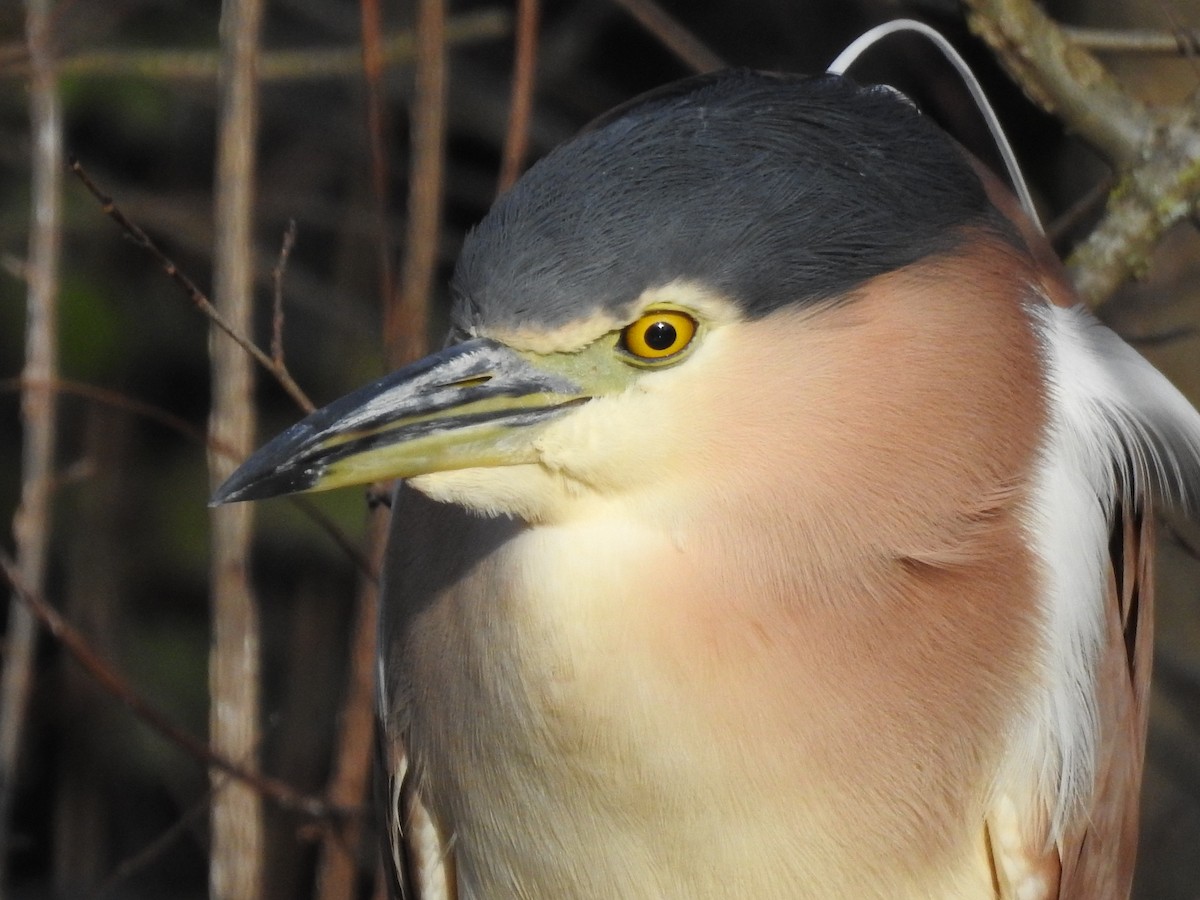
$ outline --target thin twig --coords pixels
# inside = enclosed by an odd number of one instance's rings
[[[379,568],[372,565],[368,558],[333,520],[309,499],[302,495],[290,495],[285,499],[302,512],[321,530],[325,533],[346,556],[360,576],[377,584],[379,583]]]
[[[291,252],[295,245],[297,230],[295,219],[289,219],[282,242],[277,263],[272,269],[273,303],[271,354],[273,368],[286,371],[283,346],[284,312],[283,289],[283,278]]]
[[[347,798],[356,803],[364,797],[370,772],[373,744],[377,601],[379,582],[375,527],[368,528],[368,551],[363,556],[366,575],[356,594],[351,646],[327,793],[330,797]],[[371,194],[376,220],[376,245],[381,307],[386,312],[395,300],[391,234],[388,225],[388,200],[390,193],[390,175],[384,137],[390,132],[383,82],[383,67],[380,47],[382,34],[380,0],[360,0],[362,39],[362,70],[366,88],[366,124],[371,174]],[[357,853],[363,829],[360,822],[346,822],[344,829],[326,829],[322,832],[318,858],[316,897],[320,900],[351,900],[355,895],[355,874],[358,864]],[[362,640],[369,644],[367,660],[360,659]]]
[[[109,77],[134,77],[174,81],[216,81],[219,56],[216,50],[139,50],[115,49],[81,53],[61,60],[59,71],[64,76]],[[356,45],[343,47],[317,47],[266,52],[261,59],[259,73],[262,82],[295,82],[357,77],[361,72],[361,48]],[[493,9],[464,13],[447,22],[447,40],[453,46],[466,46],[505,37],[511,29],[512,16],[506,9]],[[412,32],[384,36],[381,41],[381,63],[387,68],[410,65],[415,57],[416,43]],[[28,78],[31,70],[28,64],[4,64],[0,59],[0,77]]]
[[[71,159],[70,169],[100,203],[103,212],[111,218],[133,242],[151,255],[171,279],[179,285],[198,310],[248,354],[274,378],[298,406],[307,413],[317,408],[294,380],[285,366],[277,366],[269,356],[223,316],[189,276],[178,267],[137,224],[127,217],[113,199],[100,190],[77,160]]]
[[[374,742],[377,657],[377,626],[379,606],[379,579],[371,576],[359,582],[352,627],[345,689],[337,723],[332,772],[325,791],[332,803],[358,804],[367,795],[371,777]],[[322,841],[318,874],[317,900],[350,900],[356,895],[354,874],[358,864],[357,852],[361,843],[365,823],[360,820],[345,820],[340,828],[326,829]],[[380,572],[386,550],[389,517],[386,510],[369,513],[366,544],[371,572]]]
[[[1051,244],[1056,246],[1088,217],[1095,214],[1103,203],[1114,182],[1112,175],[1106,175],[1089,188],[1081,197],[1076,200],[1051,223],[1046,232]]]
[[[517,24],[515,38],[515,58],[508,125],[504,144],[501,170],[498,186],[498,194],[507,191],[519,177],[527,154],[536,74],[538,28],[540,16],[539,0],[517,0]]]
[[[244,458],[231,446],[221,443],[186,420],[162,408],[103,387],[61,378],[34,382],[19,378],[0,379],[0,392],[18,391],[24,386],[51,390],[60,395],[65,394],[76,396],[150,420],[216,453],[222,454],[235,463]],[[290,495],[284,499],[306,515],[347,557],[361,576],[378,582],[378,574],[365,556],[334,520],[303,495]]]
[[[0,392],[10,392],[26,387],[51,390],[59,394],[71,394],[151,420],[196,442],[202,446],[207,445],[233,456],[232,448],[220,448],[209,440],[201,429],[184,419],[162,408],[127,396],[116,391],[87,383],[60,378],[44,379],[21,378],[0,379]]]
[[[322,798],[302,793],[283,781],[246,768],[217,753],[202,741],[178,725],[132,687],[123,675],[94,651],[85,637],[67,621],[37,593],[32,592],[24,583],[12,558],[0,549],[0,571],[16,595],[51,636],[64,648],[101,688],[124,704],[137,718],[172,744],[205,765],[219,769],[238,781],[246,784],[281,808],[318,819],[332,819],[365,814],[361,807],[344,807],[332,805]]]
[[[366,577],[361,580],[355,598],[354,621],[329,782],[326,789],[329,796],[360,802],[367,793],[372,761],[380,549],[382,545],[378,515],[369,514],[364,560]],[[366,129],[370,158],[370,191],[376,219],[375,241],[385,333],[393,309],[400,301],[396,295],[392,234],[387,222],[391,183],[386,138],[390,131],[383,79],[384,73],[380,51],[382,10],[380,0],[360,0],[363,48],[362,67],[367,103]],[[318,860],[316,897],[320,900],[349,900],[355,895],[358,852],[364,830],[362,822],[348,822],[341,828],[322,831]]]
[[[692,33],[653,0],[613,0],[616,4],[626,11],[683,63],[698,74],[725,68],[727,64]]]
[[[172,824],[145,846],[120,862],[100,886],[90,900],[101,900],[114,894],[121,885],[163,857],[172,846],[203,820],[210,807],[214,793],[221,785],[210,788]]]
[[[62,188],[62,113],[52,49],[52,1],[26,0],[26,39],[33,71],[28,91],[32,137],[32,220],[30,224],[24,377],[33,380],[49,380],[57,375],[58,314],[57,305],[61,248]],[[40,591],[44,583],[49,543],[56,436],[56,395],[51,391],[30,386],[21,392],[23,430],[20,502],[12,523],[17,559],[15,567],[22,579]],[[33,685],[37,628],[26,608],[15,596],[10,599],[0,687],[0,895],[6,891],[12,814],[29,702]]]

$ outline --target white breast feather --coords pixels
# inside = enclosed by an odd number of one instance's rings
[[[1093,790],[1098,736],[1096,672],[1104,632],[1110,524],[1117,501],[1124,500],[1140,506],[1154,495],[1169,503],[1194,503],[1200,483],[1200,416],[1187,399],[1139,354],[1082,307],[1066,308],[1041,303],[1030,309],[1043,342],[1047,374],[1050,418],[1047,438],[1036,475],[1028,526],[1033,546],[1041,558],[1045,610],[1044,689],[1034,706],[1025,739],[1018,740],[998,786],[999,794],[1027,795],[1030,773],[1035,779],[1032,815],[1048,815],[1050,841],[1059,840],[1067,823],[1087,807]]]

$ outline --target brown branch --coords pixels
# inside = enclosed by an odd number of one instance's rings
[[[382,37],[382,14],[379,0],[360,0],[362,43],[361,67],[366,89],[366,119],[367,137],[370,159],[371,194],[375,217],[375,235],[381,308],[386,310],[392,302],[395,289],[392,255],[393,249],[388,217],[388,203],[391,182],[384,136],[390,131],[383,82],[384,71],[381,45]]]
[[[1031,0],[965,0],[970,28],[989,44],[1003,65],[1031,99],[1049,113],[1060,117],[1064,124],[1102,152],[1113,163],[1122,168],[1136,160],[1152,119],[1143,104],[1121,88],[1103,65],[1090,52],[1075,42]]]
[[[362,807],[342,807],[331,804],[322,798],[302,793],[285,782],[242,766],[213,750],[201,740],[175,723],[164,713],[133,688],[123,675],[93,650],[85,637],[38,594],[31,591],[24,583],[12,558],[0,549],[0,571],[16,595],[37,621],[104,691],[116,698],[142,722],[175,746],[203,764],[220,770],[236,780],[249,786],[282,809],[325,820],[364,815]]]
[[[52,379],[57,373],[58,314],[57,301],[61,246],[62,170],[62,112],[52,50],[52,1],[26,0],[26,37],[32,68],[29,90],[30,125],[33,138],[32,179],[32,220],[30,224],[24,377],[33,380]],[[15,569],[24,581],[42,590],[48,554],[56,437],[56,398],[54,392],[29,386],[20,395],[23,429],[20,501],[12,522],[17,558]],[[26,607],[14,596],[10,601],[0,685],[0,894],[7,886],[10,827],[29,702],[33,684],[37,628]]]
[[[697,73],[702,73],[726,68],[727,64],[692,33],[653,0],[613,0],[629,14],[683,63]]]
[[[517,23],[515,39],[515,59],[508,126],[504,144],[501,170],[498,186],[498,194],[506,191],[517,181],[527,156],[536,72],[538,27],[540,16],[539,0],[517,0]]]
[[[389,362],[394,368],[421,357],[426,352],[429,309],[438,256],[445,160],[447,75],[445,32],[445,0],[419,0],[417,17],[418,52],[411,123],[412,152],[409,176],[408,213],[404,257],[398,295],[385,311],[384,340]]]
[[[201,822],[209,809],[215,789],[211,787],[202,797],[184,812],[182,816],[144,847],[122,861],[103,882],[90,900],[101,900],[114,894],[121,885],[152,864],[162,858],[173,845]]]
[[[0,393],[20,390],[25,383],[34,388],[51,390],[56,393],[76,396],[147,419],[175,432],[212,452],[224,455],[232,462],[240,462],[243,457],[233,447],[221,443],[186,420],[162,408],[106,388],[61,378],[35,382],[27,382],[21,378],[0,379]],[[361,576],[377,580],[377,574],[366,557],[338,525],[307,498],[299,495],[290,495],[285,499],[317,525],[349,559]]]
[[[1072,231],[1077,228],[1089,217],[1095,215],[1103,204],[1114,183],[1114,178],[1108,174],[1093,185],[1067,209],[1058,215],[1054,221],[1047,227],[1047,236],[1051,243],[1056,246]]]
[[[365,795],[370,776],[373,750],[374,697],[380,557],[386,536],[386,514],[369,514],[367,574],[357,592],[344,695],[338,721],[331,774],[327,788],[328,796],[359,803]],[[396,299],[392,261],[392,246],[387,215],[390,180],[384,136],[388,131],[380,49],[381,13],[379,0],[360,0],[363,41],[363,74],[367,89],[367,135],[371,166],[371,193],[375,211],[380,291],[386,332],[389,311]],[[355,896],[359,846],[362,840],[363,823],[347,821],[340,829],[323,829],[319,851],[316,895],[319,900],[350,900]]]
[[[298,406],[307,413],[315,410],[315,406],[294,380],[285,366],[277,366],[269,356],[223,316],[189,276],[178,267],[137,224],[125,215],[112,198],[101,191],[76,159],[70,161],[70,169],[100,203],[103,212],[111,218],[133,242],[152,256],[171,279],[179,285],[198,310],[248,354],[274,378]]]
[[[198,443],[228,454],[233,458],[232,448],[221,448],[207,438],[202,430],[186,420],[160,407],[136,399],[109,389],[63,378],[31,379],[21,377],[0,379],[0,392],[9,392],[19,390],[24,386],[53,391],[58,394],[71,394],[151,420]]]
[[[147,51],[116,49],[75,54],[60,61],[60,75],[95,77],[134,77],[180,81],[214,81],[217,77],[219,54],[216,50],[157,50]],[[284,82],[355,77],[361,73],[361,48],[357,45],[342,47],[317,47],[263,53],[258,70],[262,82]],[[446,36],[449,44],[466,46],[505,37],[511,29],[512,15],[503,8],[461,14],[447,22]],[[416,42],[411,31],[382,37],[380,45],[381,61],[386,68],[410,65],[415,57]],[[0,76],[27,78],[32,71],[28,64],[7,64],[0,58]]]

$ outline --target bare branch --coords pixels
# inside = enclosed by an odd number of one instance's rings
[[[532,115],[536,68],[538,27],[540,17],[539,0],[518,0],[517,7],[518,16],[515,43],[515,61],[510,103],[508,127],[503,150],[503,158],[497,193],[504,193],[515,183],[521,172],[528,149],[529,132]]]
[[[231,448],[220,448],[207,440],[203,431],[184,419],[160,407],[140,401],[115,391],[94,385],[60,378],[34,380],[23,377],[19,378],[0,379],[0,392],[19,390],[24,386],[53,391],[58,394],[72,394],[149,419],[202,445],[208,444],[221,452],[232,454]]]
[[[61,60],[59,70],[62,75],[97,77],[137,77],[176,81],[216,81],[219,58],[219,51],[169,50],[138,51],[117,49],[77,54]],[[362,52],[359,46],[317,47],[263,53],[258,73],[262,82],[294,82],[356,77],[361,71]],[[490,9],[461,14],[447,22],[446,36],[449,44],[466,46],[505,37],[511,29],[512,15],[505,9]],[[383,67],[409,66],[415,58],[416,42],[412,31],[383,37],[380,44],[380,60]],[[30,65],[9,64],[0,68],[0,76],[28,77]]]
[[[37,593],[32,592],[24,583],[12,558],[0,549],[0,570],[16,595],[51,636],[62,646],[102,689],[119,700],[142,722],[199,762],[222,771],[238,781],[248,785],[281,808],[318,819],[333,819],[366,814],[362,807],[337,807],[320,798],[302,793],[286,783],[243,767],[209,748],[205,743],[170,720],[168,716],[137,692],[117,670],[93,651],[86,638],[66,620]]]
[[[167,851],[191,829],[200,823],[210,808],[214,789],[210,788],[202,797],[188,808],[180,818],[139,851],[122,861],[99,887],[91,900],[101,900],[114,894],[120,886],[138,873],[163,857]]]
[[[59,394],[70,394],[153,421],[208,449],[212,453],[222,454],[235,464],[242,459],[242,454],[227,444],[223,444],[182,418],[162,408],[99,386],[59,378],[51,380],[27,383],[32,387],[51,390]],[[378,581],[376,571],[355,544],[335,522],[303,495],[292,495],[284,499],[304,514],[342,550],[361,576]],[[0,392],[20,390],[27,382],[22,378],[0,379]]]
[[[992,46],[1010,73],[1033,99],[1105,154],[1118,170],[1118,182],[1109,195],[1105,215],[1094,231],[1072,253],[1067,263],[1082,299],[1094,306],[1104,301],[1127,279],[1145,274],[1155,246],[1166,230],[1192,212],[1200,198],[1200,111],[1196,108],[1154,113],[1121,87],[1091,53],[1072,41],[1067,32],[1046,16],[1031,0],[967,0],[972,28]]]
[[[1142,103],[1123,90],[1099,61],[1090,52],[1075,43],[1031,0],[966,0],[970,28],[990,45],[1003,65],[1031,99],[1048,112],[1061,118],[1066,126],[1088,141],[1119,167],[1138,159],[1139,149],[1153,120]]]
[[[198,310],[273,376],[297,405],[306,412],[312,412],[316,407],[294,380],[284,365],[280,366],[220,313],[190,277],[175,264],[138,225],[126,216],[111,197],[102,192],[89,176],[77,160],[71,160],[70,167],[83,184],[101,204],[102,211],[112,219],[134,243],[148,252],[160,265],[169,277],[181,287]]]
[[[626,11],[683,63],[697,73],[713,71],[727,67],[725,62],[654,0],[613,0],[616,4]]]
[[[33,134],[32,185],[32,217],[27,268],[26,357],[22,375],[32,382],[50,380],[57,375],[58,304],[62,206],[62,112],[51,46],[53,4],[49,0],[26,0],[26,38],[33,70],[29,91],[31,129]],[[31,384],[21,391],[21,412],[23,424],[21,499],[12,524],[17,556],[15,571],[39,592],[44,582],[48,552],[56,442],[56,394]],[[37,628],[27,609],[15,596],[10,601],[0,688],[0,894],[6,889],[10,825],[29,700],[32,691]]]
[[[362,39],[361,69],[366,87],[366,119],[367,139],[370,157],[371,194],[375,215],[375,236],[381,303],[381,308],[387,310],[394,301],[395,287],[392,256],[393,250],[388,215],[388,199],[390,195],[390,175],[384,137],[389,131],[387,108],[383,85],[382,16],[379,0],[360,0]]]
[[[426,351],[430,299],[437,265],[445,162],[447,74],[445,31],[445,0],[419,0],[417,27],[419,46],[411,120],[412,155],[410,167],[407,226],[404,257],[398,295],[385,311],[384,340],[390,364],[396,367],[421,357]]]
[[[333,771],[325,792],[333,803],[358,804],[368,794],[374,747],[377,628],[379,605],[379,579],[369,576],[360,582],[355,607],[345,691],[339,716],[333,759]],[[338,829],[327,829],[322,842],[318,878],[317,900],[351,900],[355,895],[354,874],[357,868],[357,852],[361,843],[364,823],[360,820],[345,820]],[[370,513],[367,537],[370,571],[381,571],[387,544],[389,514],[385,509]]]

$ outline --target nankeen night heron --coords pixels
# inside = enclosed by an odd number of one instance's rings
[[[453,281],[452,328],[446,348],[316,412],[260,450],[217,494],[218,503],[397,477],[382,626],[381,694],[396,862],[407,890],[422,898],[1120,898],[1130,891],[1150,663],[1151,495],[1182,500],[1200,481],[1200,414],[1145,360],[1079,306],[1047,246],[1004,189],[896,92],[831,77],[774,76],[738,70],[683,82],[622,107],[536,164],[468,236]]]

